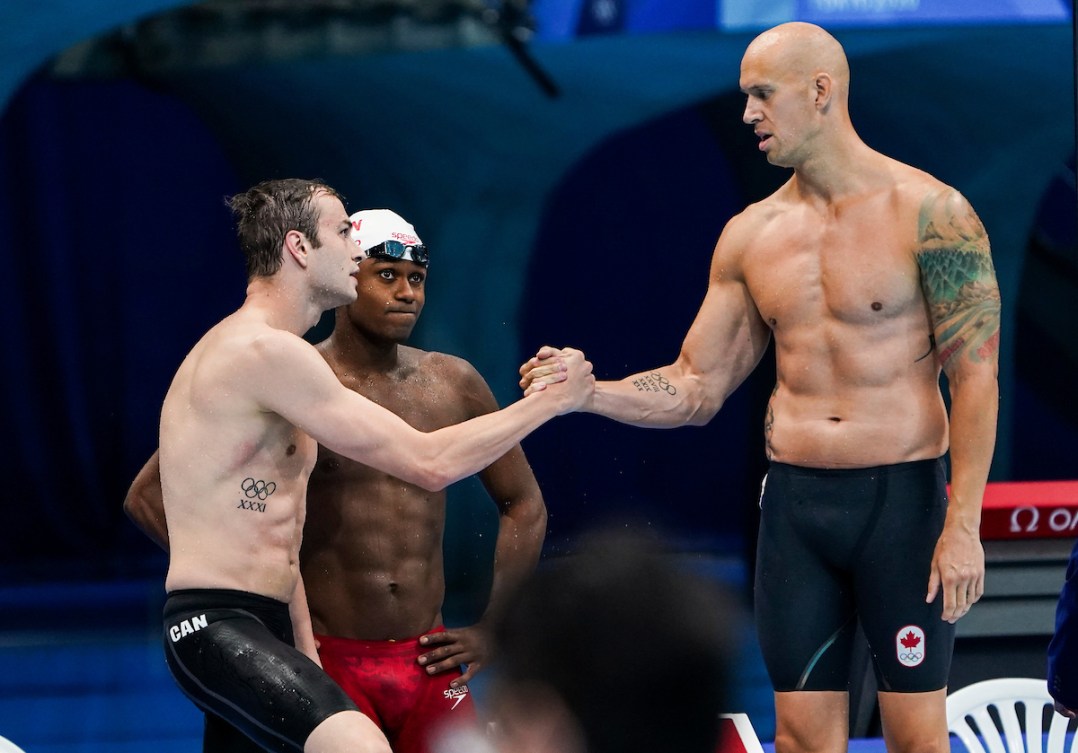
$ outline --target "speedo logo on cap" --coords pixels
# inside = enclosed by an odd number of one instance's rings
[[[417,236],[399,232],[393,232],[389,234],[392,239],[397,240],[407,245],[418,245],[420,242]]]

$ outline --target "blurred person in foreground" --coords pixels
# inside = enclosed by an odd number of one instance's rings
[[[462,731],[441,741],[440,753],[714,753],[719,742],[720,713],[726,710],[734,637],[739,617],[735,604],[716,583],[695,571],[688,555],[674,555],[659,537],[633,531],[641,525],[598,528],[583,540],[578,553],[544,562],[515,595],[496,629],[487,732],[483,735]]]

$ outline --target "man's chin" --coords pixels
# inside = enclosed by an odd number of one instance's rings
[[[342,291],[326,298],[332,298],[324,308],[324,310],[331,310],[343,306],[349,305],[357,300],[358,296],[357,290],[353,289],[349,291]]]

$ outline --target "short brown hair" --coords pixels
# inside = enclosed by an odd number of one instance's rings
[[[320,244],[317,234],[319,216],[313,200],[317,193],[323,192],[343,200],[338,192],[318,179],[279,179],[261,182],[248,190],[232,197],[226,201],[236,217],[236,231],[245,260],[248,281],[256,277],[274,275],[282,266],[281,250],[285,236],[292,229],[305,234],[315,248]]]

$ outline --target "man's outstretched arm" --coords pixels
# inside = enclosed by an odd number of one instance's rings
[[[636,426],[662,428],[705,424],[717,413],[727,398],[753,370],[765,353],[770,337],[770,331],[760,316],[742,275],[739,256],[753,230],[750,222],[739,215],[729,223],[716,244],[706,296],[683,342],[678,358],[669,365],[634,374],[620,380],[596,382],[594,395],[583,410]],[[558,379],[559,361],[557,349],[544,348],[521,367],[521,386],[527,395]]]

